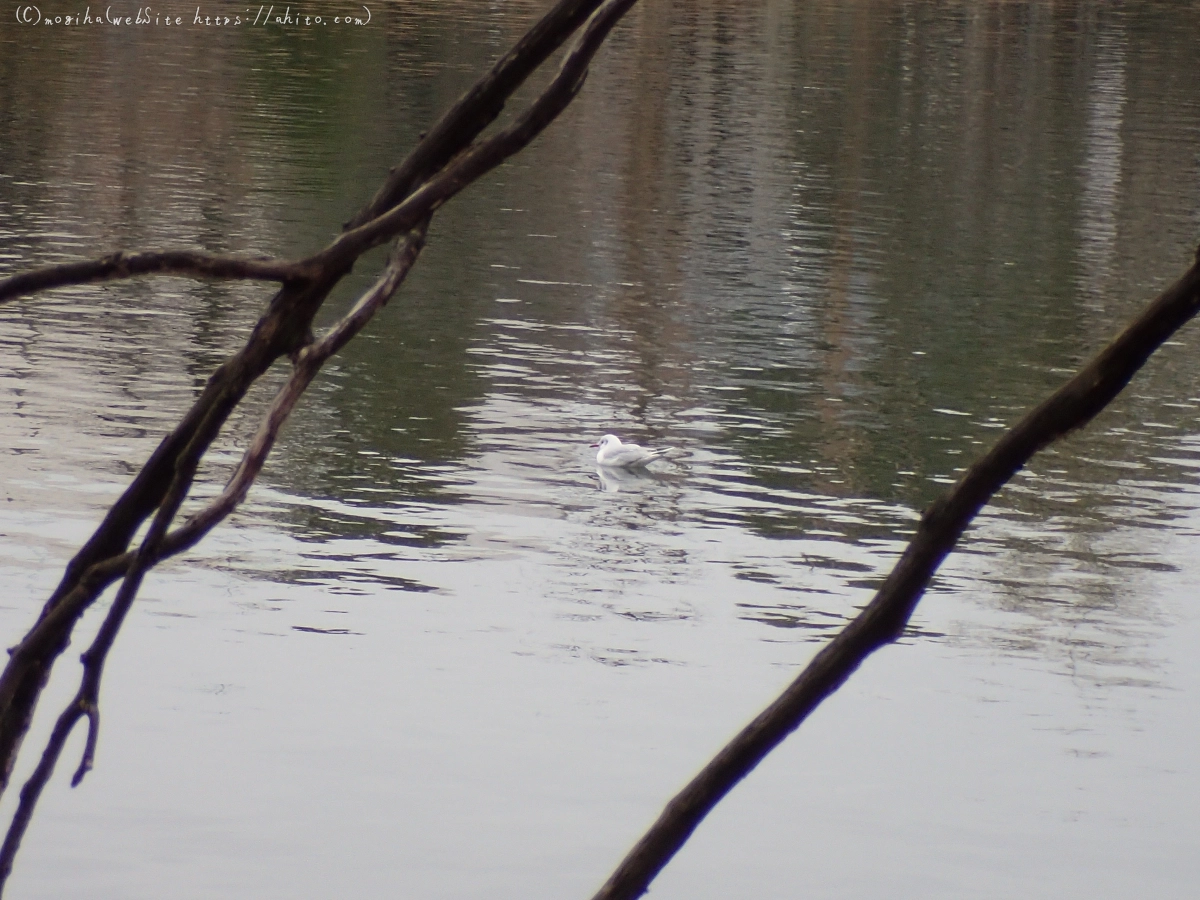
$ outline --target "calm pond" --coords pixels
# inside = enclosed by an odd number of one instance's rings
[[[897,558],[920,512],[1012,422],[1059,384],[1190,263],[1200,232],[1200,5],[1180,2],[641,2],[602,49],[579,101],[536,144],[439,213],[424,256],[404,290],[314,385],[245,507],[198,548],[150,577],[107,668],[97,768],[77,790],[67,786],[84,735],[78,730],[16,862],[13,898],[588,898],[675,791],[859,609]],[[923,602],[905,639],[881,652],[727,799],[655,884],[654,898],[1192,898],[1200,881],[1200,606],[1200,332],[1193,323],[1157,355],[1111,409],[1021,473],[976,523]],[[360,207],[425,128],[545,9],[545,2],[368,2],[369,24],[333,27],[326,20],[364,7],[320,0],[324,26],[34,26],[0,18],[0,272],[145,246],[293,256],[320,247]],[[161,279],[61,291],[0,305],[0,627],[9,646],[28,628],[70,557],[219,361],[241,344],[269,289]],[[638,477],[602,477],[588,445],[605,433],[682,452]],[[223,438],[199,490],[218,491],[271,393],[266,384]],[[79,638],[52,685],[27,754],[75,686]],[[343,310],[374,273],[362,265],[326,313]],[[82,15],[86,6],[53,0],[41,16]]]

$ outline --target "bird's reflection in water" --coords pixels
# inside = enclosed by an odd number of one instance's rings
[[[650,484],[660,481],[660,477],[644,468],[631,469],[605,466],[598,466],[596,470],[600,489],[605,492],[613,492],[639,490]]]

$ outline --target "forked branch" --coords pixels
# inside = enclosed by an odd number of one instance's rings
[[[91,647],[83,654],[84,672],[78,693],[60,715],[33,775],[27,780],[0,854],[0,892],[41,793],[74,726],[83,718],[89,722],[88,738],[75,783],[92,767],[99,725],[99,694],[104,664],[147,572],[161,560],[191,547],[238,506],[261,470],[288,416],[326,360],[357,334],[394,293],[418,257],[432,213],[462,189],[528,145],[566,107],[582,85],[590,61],[609,32],[636,0],[561,0],[444,118],[400,165],[343,236],[306,259],[295,262],[217,256],[191,251],[116,253],[94,260],[43,268],[0,281],[0,301],[34,291],[149,274],[277,281],[281,286],[242,347],[213,373],[194,405],[162,442],[72,561],[31,631],[13,648],[0,680],[0,792],[6,787],[43,687],[82,615],[110,583],[123,580]],[[252,384],[281,356],[292,359],[292,373],[264,417],[239,466],[220,495],[175,530],[170,528],[191,488],[200,461]],[[311,336],[312,321],[331,290],[367,250],[398,237],[401,241],[374,286],[319,341]],[[509,127],[491,138],[475,141],[529,74],[545,62],[582,25],[582,32],[551,83]],[[135,533],[152,516],[151,524],[137,550],[128,549]]]
[[[104,664],[148,568],[196,543],[238,506],[261,470],[283,426],[301,396],[326,361],[362,329],[397,290],[423,248],[426,222],[398,247],[374,286],[318,341],[301,350],[294,362],[292,374],[278,393],[240,463],[222,493],[174,533],[165,531],[187,494],[194,465],[181,467],[181,476],[168,493],[138,551],[124,556],[123,582],[91,646],[82,656],[84,670],[79,690],[60,715],[37,768],[22,788],[19,804],[0,851],[0,885],[8,877],[42,791],[52,775],[67,738],[80,719],[87,718],[88,732],[83,754],[71,784],[75,787],[93,766],[100,721],[99,692]],[[191,456],[203,442],[196,439]]]

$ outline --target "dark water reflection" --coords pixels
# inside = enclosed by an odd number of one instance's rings
[[[646,3],[612,39],[577,105],[532,148],[443,211],[406,290],[314,386],[245,512],[147,598],[149,629],[183,659],[207,646],[245,646],[256,661],[222,663],[253,701],[213,700],[246,751],[243,776],[265,799],[245,827],[272,834],[283,815],[373,826],[412,853],[371,855],[351,881],[358,892],[405,887],[430,895],[526,895],[531,870],[571,896],[588,889],[702,752],[670,751],[632,775],[613,746],[710,748],[868,599],[926,505],[1028,407],[1055,388],[1189,261],[1200,227],[1200,83],[1193,77],[1200,12],[1188,4],[713,3]],[[791,758],[828,775],[820,790],[774,769],[705,834],[704,843],[661,887],[666,896],[834,895],[1009,896],[1086,896],[1122,883],[1184,897],[1197,822],[1170,799],[1195,792],[1192,638],[1200,389],[1186,329],[1096,423],[1042,456],[1001,494],[947,566],[896,657],[863,674],[865,687]],[[367,29],[76,33],[0,24],[0,271],[139,245],[295,255],[324,243],[443,108],[519,34],[538,4],[389,3]],[[261,289],[167,281],[65,291],[0,307],[4,626],[17,635],[70,552],[222,357],[239,344],[267,296]],[[278,672],[322,696],[275,641],[317,656],[300,668],[346,672],[346,691],[389,698],[411,729],[367,732],[343,695],[317,713],[380,749],[378,760],[348,737],[306,735],[297,778],[378,798],[349,813],[332,804],[302,811],[274,788],[278,749],[250,731],[267,720],[287,736],[306,702],[284,696]],[[298,896],[276,860],[323,897],[335,889],[306,863],[307,832],[261,854],[200,848],[168,867],[171,879],[222,858],[262,895]],[[69,796],[22,874],[33,896],[73,893]],[[587,444],[605,432],[682,451],[641,477],[597,473]],[[218,489],[270,392],[267,384],[223,439],[201,491]],[[922,793],[877,806],[864,795],[880,762],[861,749],[887,742],[910,767],[882,784]],[[839,861],[858,853],[862,816],[880,824],[881,864],[847,885]],[[530,760],[549,781],[631,784],[620,802],[570,786],[551,799],[525,783]],[[161,882],[119,869],[92,896],[161,896]],[[185,692],[149,697],[127,687],[143,730],[162,709],[192,708]],[[180,793],[202,831],[243,801]],[[429,694],[475,726],[455,729],[399,687],[435,678]],[[493,709],[528,698],[537,720],[493,724],[472,705],[486,694]],[[137,842],[160,832],[120,799],[111,832]],[[428,843],[467,841],[486,873],[440,859]],[[336,787],[311,773],[361,753],[359,780]],[[774,833],[802,835],[829,871],[774,848]],[[430,773],[429,786],[394,785],[395,757]],[[780,806],[811,808],[834,828],[779,820]],[[145,667],[171,653],[131,637],[130,659]],[[458,784],[498,792],[495,810],[455,797]],[[520,814],[521,849],[485,833]],[[372,277],[364,265],[331,302],[330,316]],[[396,804],[426,823],[422,834],[396,830]],[[996,880],[990,851],[1028,862]],[[192,827],[178,810],[162,813],[186,842]],[[187,897],[222,893],[206,874]],[[931,819],[905,841],[914,807]],[[1135,849],[1083,867],[1115,843]],[[1014,787],[1005,754],[1029,776]],[[1030,722],[1050,743],[1027,747]]]

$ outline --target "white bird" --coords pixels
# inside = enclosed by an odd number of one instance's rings
[[[599,448],[596,457],[597,464],[604,467],[632,469],[644,467],[651,462],[662,457],[675,448],[650,449],[634,444],[625,444],[616,436],[609,434],[603,436],[600,441],[590,446]]]

